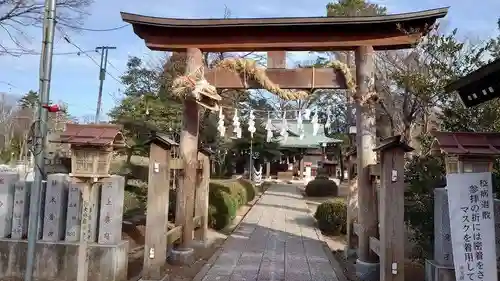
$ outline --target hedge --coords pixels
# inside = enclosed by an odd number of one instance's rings
[[[244,180],[239,179],[237,180],[229,180],[211,181],[209,187],[209,226],[214,229],[219,230],[223,229],[231,224],[236,215],[236,212],[239,207],[255,199],[256,191],[253,185],[249,182]]]
[[[308,183],[305,188],[305,192],[307,196],[314,197],[319,197],[338,196],[338,188],[337,184],[333,181],[327,178],[323,178],[322,176],[317,176],[316,178]]]
[[[346,234],[347,226],[347,204],[343,198],[335,198],[322,203],[318,207],[314,216],[318,223],[318,227],[322,232],[326,234],[333,235]]]

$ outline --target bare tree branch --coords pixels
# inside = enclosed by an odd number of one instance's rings
[[[1,31],[10,39],[8,43],[4,41],[0,43],[0,55],[12,55],[20,52],[10,52],[8,47],[9,43],[25,52],[29,52],[24,46],[30,41],[24,30],[30,27],[40,27],[44,17],[45,5],[43,0],[0,0],[0,23]],[[56,0],[57,12],[57,16],[56,20],[59,25],[65,26],[70,26],[78,28],[83,22],[83,19],[89,14],[85,11],[94,0]]]

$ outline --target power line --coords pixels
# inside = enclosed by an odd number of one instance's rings
[[[8,50],[8,53],[12,55],[41,55],[41,52],[37,52],[28,50],[23,50],[17,49],[15,50]],[[95,52],[95,50],[82,50],[84,51],[74,52],[67,52],[53,53],[53,55],[81,55],[82,53],[86,53]]]
[[[100,68],[101,66],[96,60],[87,53],[83,52],[83,51],[79,46],[74,43],[69,39],[68,35],[64,35],[63,38],[66,42],[72,45],[79,50],[80,50],[80,52],[86,55],[94,64]],[[122,85],[125,86],[120,80],[111,74],[106,70],[105,73],[108,75],[117,82]],[[95,50],[94,52],[96,52]]]
[[[97,29],[87,28],[76,26],[71,25],[59,22],[58,24],[60,25],[74,29],[86,31],[97,32],[106,32],[113,31],[125,28],[126,27],[130,25],[128,24],[126,24],[119,26],[111,28],[103,29]]]

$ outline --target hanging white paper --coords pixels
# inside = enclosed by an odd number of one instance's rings
[[[310,120],[311,110],[309,109],[305,109],[304,114],[304,120]]]
[[[318,115],[318,111],[316,110],[313,117],[312,116],[312,120],[311,122],[313,126],[313,136],[316,136],[319,130],[319,124]]]
[[[266,140],[267,142],[271,142],[273,136],[272,127],[272,122],[270,118],[268,117],[267,123],[266,126],[267,135],[266,136]]]
[[[253,136],[256,130],[255,125],[254,119],[255,119],[254,113],[253,110],[250,110],[248,124],[248,129],[251,135],[251,138],[253,138]]]
[[[233,120],[233,131],[236,135],[236,138],[241,138],[241,129],[238,114],[238,112],[236,108],[234,113]]]
[[[281,129],[280,134],[283,138],[284,142],[286,142],[288,137],[288,127],[286,117],[286,112],[283,112],[282,121],[282,125]]]
[[[225,119],[224,115],[222,111],[222,108],[220,108],[219,113],[218,122],[218,126],[217,128],[221,137],[224,137],[225,135],[226,127],[225,129],[224,119]]]
[[[495,234],[493,201],[492,192],[492,177],[490,172],[485,173],[447,174],[447,187],[450,218],[451,236],[453,252],[453,258],[456,276],[456,280],[480,280],[497,281],[497,276]]]
[[[304,137],[304,130],[302,116],[302,111],[299,111],[297,115],[297,130],[299,134],[299,138],[302,140]]]
[[[327,119],[325,124],[325,128],[328,129],[330,128],[331,124],[331,118],[330,114],[327,114]]]

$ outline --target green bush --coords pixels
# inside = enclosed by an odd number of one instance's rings
[[[236,215],[236,211],[238,207],[238,203],[233,198],[230,193],[226,192],[224,186],[217,184],[212,184],[211,182],[209,193],[209,224],[212,229],[220,230],[224,228],[232,222]]]
[[[315,179],[311,181],[306,185],[305,192],[307,196],[314,197],[321,197],[334,196],[334,197],[338,195],[338,188],[337,184],[333,181],[325,178],[317,177]]]
[[[329,200],[319,205],[314,216],[317,221],[319,229],[326,234],[333,235],[346,234],[347,210],[347,205],[343,198],[336,198],[335,199]]]
[[[246,192],[247,203],[255,199],[256,194],[256,190],[254,185],[249,181],[247,180],[241,179],[237,181],[245,188]]]
[[[210,182],[209,191],[209,223],[210,227],[217,230],[221,230],[230,224],[235,217],[239,207],[247,203],[255,198],[256,192],[254,187],[249,181],[241,180],[215,180]]]
[[[238,207],[243,205],[247,203],[247,198],[246,189],[236,180],[232,181],[225,181],[217,183],[213,183],[219,187],[216,187],[224,191],[230,195],[235,201],[237,203]]]

